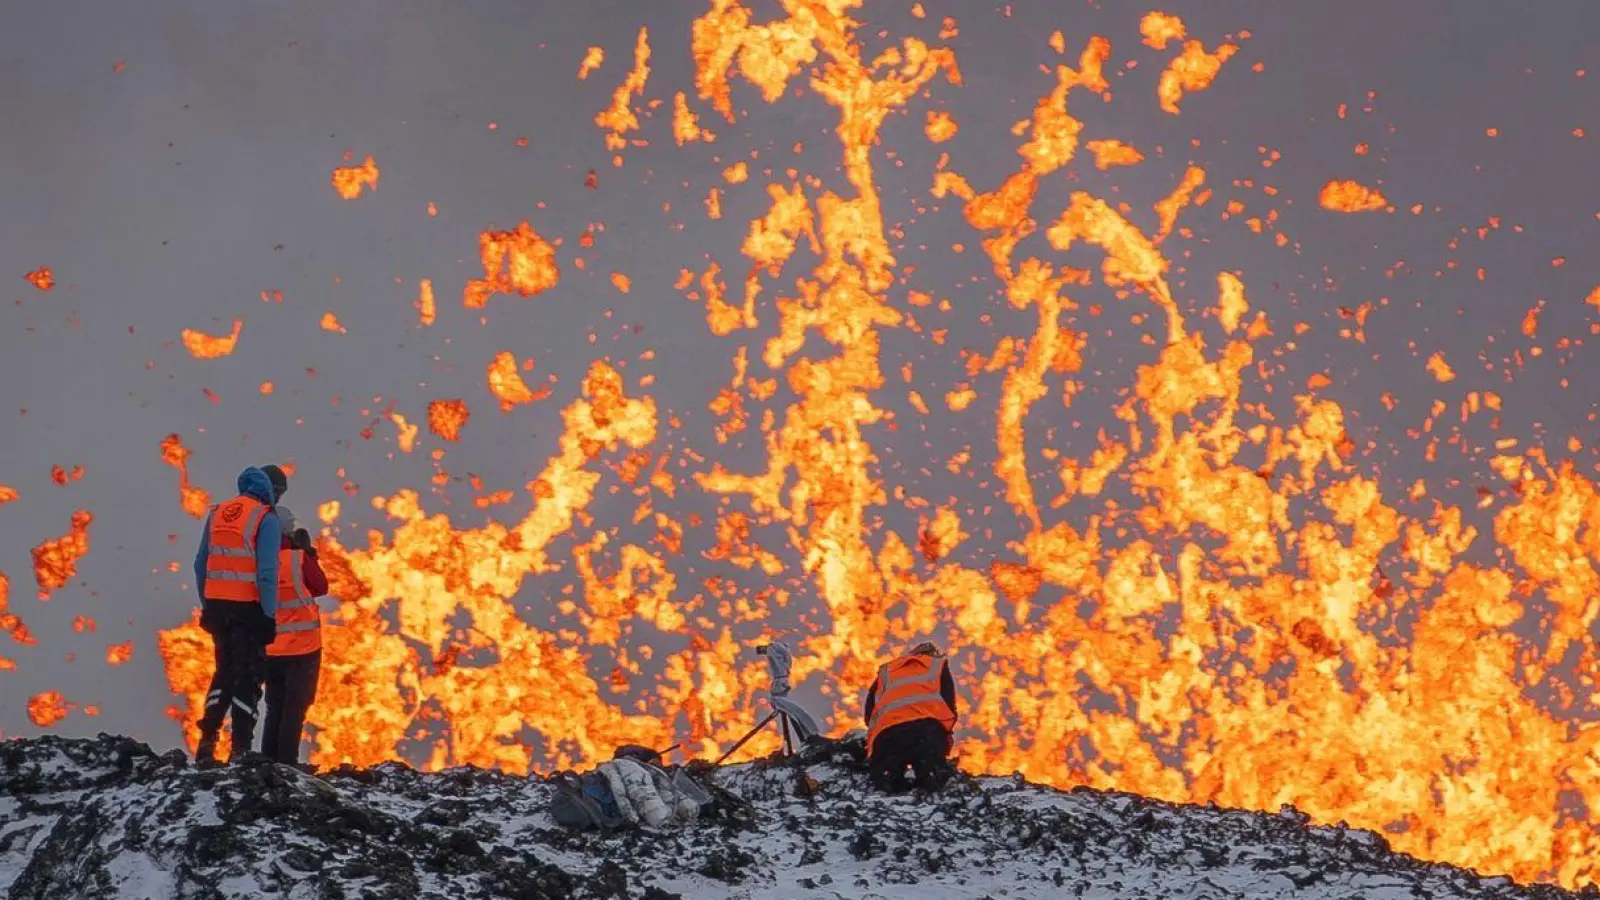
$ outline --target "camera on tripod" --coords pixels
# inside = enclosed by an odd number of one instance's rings
[[[743,738],[717,760],[715,765],[721,764],[770,723],[776,723],[784,742],[783,755],[788,756],[796,752],[797,748],[814,740],[821,734],[816,718],[788,696],[791,689],[789,678],[792,661],[792,648],[781,640],[753,647],[755,654],[766,659],[771,683],[768,694],[771,711]]]

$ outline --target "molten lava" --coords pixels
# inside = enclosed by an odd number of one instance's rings
[[[581,62],[577,75],[579,80],[584,80],[593,71],[599,68],[604,63],[604,49],[599,46],[592,46],[587,49],[585,56]]]
[[[40,267],[39,269],[26,273],[24,277],[38,290],[48,292],[55,286],[55,280],[53,272],[49,267]]]
[[[196,359],[213,359],[232,355],[242,330],[243,321],[235,319],[230,335],[219,337],[188,329],[182,330],[181,337],[187,351]]]
[[[509,412],[518,406],[542,399],[549,394],[549,389],[543,388],[537,392],[530,390],[520,375],[515,357],[508,351],[500,351],[487,367],[486,376],[489,391],[499,399],[502,412]]]
[[[132,659],[134,647],[132,640],[109,646],[106,651],[106,660],[109,665],[114,666],[122,665]]]
[[[1206,297],[1173,297],[1174,243],[1210,196],[1201,167],[1137,171],[1172,187],[1151,209],[1077,188],[1079,138],[1103,169],[1141,162],[1138,151],[1071,115],[1068,101],[1105,102],[1112,41],[1089,38],[1074,67],[1058,65],[1016,135],[1014,169],[976,186],[941,159],[932,194],[955,197],[1025,334],[1002,334],[946,383],[911,394],[919,420],[946,414],[921,398],[945,395],[948,409],[993,412],[994,437],[927,466],[994,477],[1005,501],[978,508],[919,495],[893,471],[885,445],[909,420],[886,405],[916,382],[907,357],[935,287],[897,258],[880,191],[884,123],[963,83],[954,52],[911,37],[864,42],[851,13],[863,0],[782,0],[783,17],[761,22],[738,0],[715,0],[691,30],[696,96],[737,128],[733,80],[752,86],[749,102],[827,104],[843,174],[830,180],[774,170],[743,242],[742,296],[732,300],[714,259],[685,260],[676,288],[702,304],[709,333],[732,340],[712,398],[719,448],[747,431],[747,454],[705,459],[657,433],[676,424],[620,365],[595,361],[562,414],[562,431],[525,493],[521,520],[458,527],[410,488],[371,501],[393,524],[349,545],[325,533],[320,548],[340,607],[326,622],[323,683],[311,719],[317,764],[372,764],[410,753],[419,764],[551,769],[607,756],[618,743],[682,744],[687,755],[711,755],[743,734],[763,674],[739,657],[783,606],[802,607],[794,682],[827,698],[832,729],[858,725],[857,699],[887,654],[924,635],[940,634],[962,674],[965,711],[958,745],[965,768],[1266,811],[1290,802],[1317,820],[1379,830],[1406,853],[1576,887],[1600,877],[1600,842],[1584,803],[1600,794],[1600,727],[1555,712],[1529,689],[1571,653],[1592,669],[1589,630],[1600,611],[1600,491],[1571,463],[1503,446],[1495,468],[1508,490],[1484,534],[1457,508],[1388,493],[1346,429],[1345,409],[1319,392],[1274,398],[1273,411],[1244,397],[1277,347],[1264,309],[1251,314],[1248,272],[1193,272]],[[1096,337],[1074,315],[1115,301],[1152,327],[1114,421],[1093,434],[1060,425],[1085,393],[1085,351]],[[555,248],[527,225],[478,235],[484,277],[467,283],[462,304],[480,309],[494,293],[536,294],[558,286]],[[1152,12],[1139,27],[1150,48],[1185,41],[1159,79],[1158,109],[1177,115],[1184,96],[1210,86],[1236,45],[1207,52],[1176,17]],[[189,741],[210,673],[210,642],[192,621],[160,634],[160,649]],[[649,44],[640,30],[633,69],[598,122],[615,151],[643,128],[632,106],[648,75]],[[1352,182],[1329,182],[1321,206],[1350,212],[1388,208],[1382,194]],[[1511,628],[1539,595],[1549,608],[1547,649],[1528,648]],[[527,391],[509,354],[489,366],[490,390],[513,407]],[[428,429],[448,441],[461,439],[465,402],[434,400]],[[716,573],[688,581],[689,534],[705,537]],[[1010,139],[970,123],[963,138],[991,153]],[[1014,512],[1018,540],[992,539],[991,522]],[[390,411],[407,452],[417,429]],[[1055,253],[1098,262],[1076,270]],[[947,137],[936,115],[925,137]],[[767,732],[750,752],[776,748]]]
[[[480,257],[486,277],[468,281],[463,293],[463,306],[472,309],[482,308],[493,294],[515,292],[524,297],[534,296],[557,285],[559,278],[559,269],[555,257],[555,248],[524,221],[513,231],[501,232],[485,231],[480,234]],[[427,292],[431,297],[431,283]]]
[[[1143,43],[1155,49],[1165,49],[1168,43],[1174,40],[1183,40],[1186,36],[1186,27],[1179,17],[1154,10],[1145,14],[1140,23],[1140,31]]]
[[[1372,211],[1385,209],[1389,203],[1382,193],[1377,190],[1349,180],[1339,181],[1328,181],[1322,189],[1319,196],[1319,202],[1324,209],[1350,213]]]
[[[330,177],[331,184],[335,190],[343,199],[352,200],[359,198],[365,188],[377,189],[380,171],[372,156],[367,156],[360,166],[345,166],[335,168]]]
[[[434,291],[431,279],[421,279],[419,285],[419,295],[414,304],[418,311],[418,321],[420,326],[426,327],[434,324],[437,312]]]
[[[1180,102],[1184,94],[1203,90],[1209,87],[1220,71],[1222,65],[1237,52],[1238,46],[1227,43],[1219,44],[1215,51],[1208,53],[1201,41],[1187,40],[1180,56],[1172,59],[1159,81],[1157,92],[1161,108],[1170,114],[1178,114]]]
[[[195,518],[203,518],[210,504],[210,495],[206,490],[191,484],[188,469],[188,458],[191,451],[183,446],[181,438],[178,434],[171,434],[161,440],[160,447],[163,463],[178,469],[180,504],[186,513]],[[270,388],[264,384],[262,393],[271,393]]]
[[[623,135],[639,129],[640,123],[631,105],[631,97],[642,95],[651,70],[648,64],[651,54],[648,38],[648,30],[641,27],[636,40],[634,67],[615,91],[612,106],[596,115],[595,124],[609,132],[606,136],[606,147],[611,150],[620,150],[628,146],[628,141]],[[580,77],[586,73],[586,69],[581,71]]]
[[[453,442],[459,440],[461,430],[470,418],[470,410],[463,399],[439,399],[430,402],[427,410],[429,430],[442,439]]]
[[[27,707],[29,717],[38,727],[48,727],[66,717],[71,707],[60,694],[54,691],[46,691],[33,696],[29,699]]]
[[[36,643],[21,618],[9,611],[10,593],[10,584],[8,576],[0,570],[0,630],[6,631],[14,642],[23,646],[29,646]],[[10,669],[15,667],[10,661],[0,657],[0,668]]]
[[[1116,166],[1136,165],[1144,160],[1143,154],[1137,149],[1118,140],[1109,139],[1088,141],[1086,145],[1094,155],[1096,168],[1104,171]]]
[[[51,476],[51,481],[60,487],[79,480],[83,477],[84,471],[82,465],[76,465],[70,471],[59,465],[52,465]]]
[[[94,518],[87,510],[77,510],[72,514],[69,532],[61,537],[47,540],[32,549],[33,568],[41,599],[47,598],[51,592],[62,587],[76,575],[76,562],[89,552],[90,544],[88,529]]]

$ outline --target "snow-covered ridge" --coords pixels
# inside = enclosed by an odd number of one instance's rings
[[[888,898],[1179,897],[1550,898],[1579,896],[1550,886],[1527,887],[1392,853],[1380,836],[1357,830],[1311,827],[1293,810],[1276,815],[1169,805],[1130,795],[1081,790],[1065,793],[1010,779],[958,777],[936,795],[887,797],[872,792],[855,766],[859,744],[811,750],[803,768],[779,761],[724,767],[710,777],[749,802],[749,809],[672,832],[575,833],[557,827],[545,811],[551,788],[543,781],[470,768],[423,774],[398,764],[312,776],[268,763],[197,772],[180,752],[159,755],[131,739],[103,736],[92,741],[45,738],[0,743],[0,893],[35,900],[91,898],[488,898],[693,898]]]

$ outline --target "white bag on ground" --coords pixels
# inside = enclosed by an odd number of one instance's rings
[[[602,763],[598,768],[610,785],[622,815],[630,821],[654,828],[691,821],[697,818],[702,800],[694,794],[704,794],[696,785],[692,793],[675,785],[675,780],[659,769],[625,758]]]

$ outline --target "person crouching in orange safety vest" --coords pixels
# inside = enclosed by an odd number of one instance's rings
[[[305,717],[316,696],[319,679],[322,642],[320,616],[317,599],[328,592],[328,583],[307,530],[298,527],[292,512],[281,505],[276,509],[284,527],[280,548],[277,588],[276,638],[267,648],[265,696],[266,706],[261,752],[274,762],[297,765]]]
[[[866,748],[872,782],[880,791],[895,792],[905,789],[904,774],[908,767],[914,771],[916,787],[930,790],[940,788],[948,777],[951,768],[947,762],[957,718],[955,686],[947,661],[932,642],[923,642],[903,656],[881,667],[866,697],[864,715],[868,728]]]
[[[274,639],[281,526],[273,507],[287,489],[287,479],[280,468],[246,468],[237,479],[238,496],[212,508],[206,519],[193,568],[202,606],[200,625],[213,638],[215,666],[199,724],[200,735],[195,755],[198,766],[215,765],[215,748],[224,718],[232,712],[232,745],[236,756],[246,753],[252,743],[265,663],[264,648]]]

